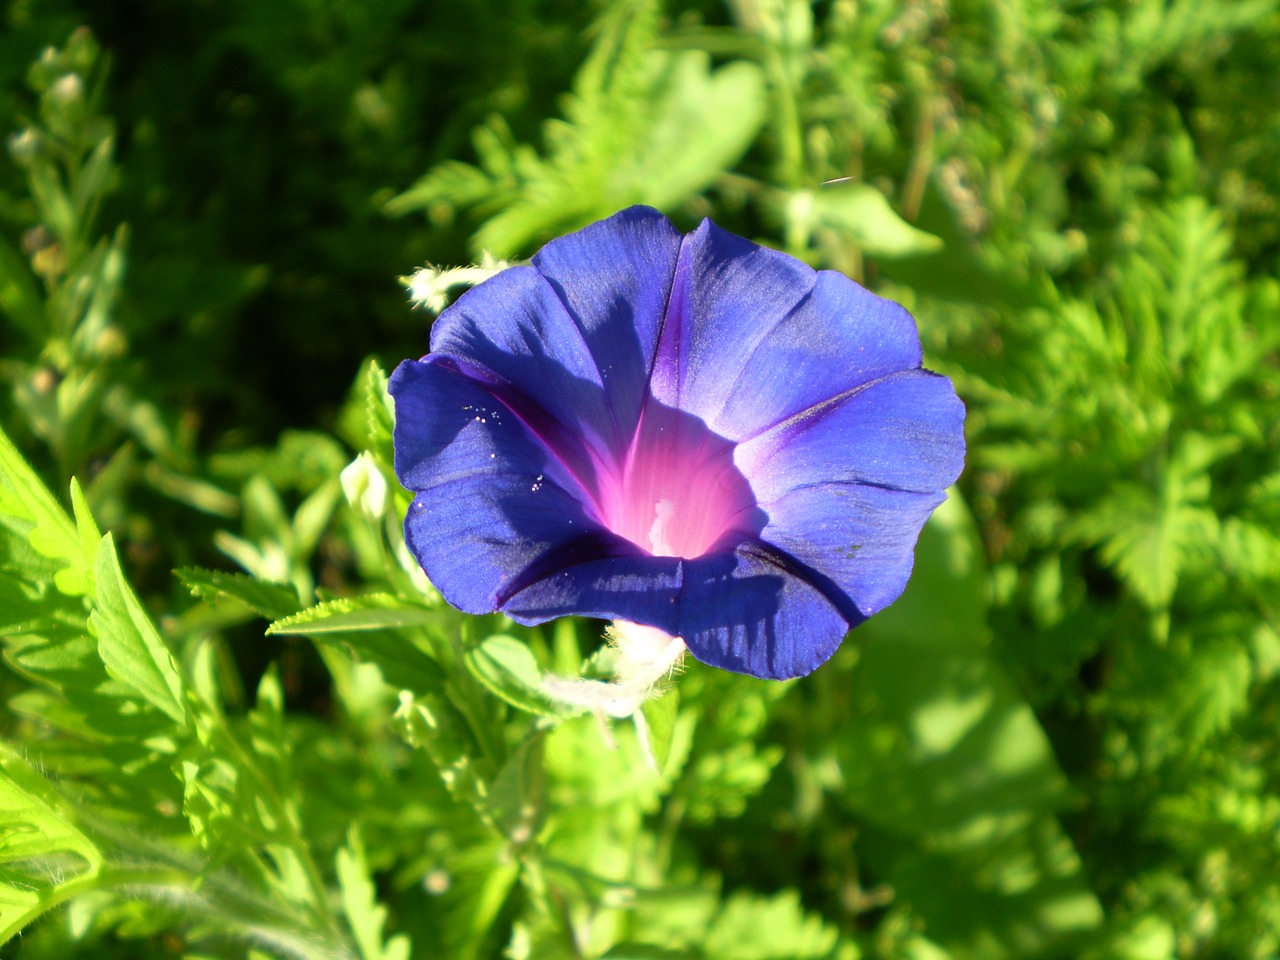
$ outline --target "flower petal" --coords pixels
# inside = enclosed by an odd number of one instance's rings
[[[842,483],[829,483],[796,489],[769,506],[770,522],[760,536],[777,549],[804,566],[813,582],[827,585],[826,595],[853,626],[883,609],[900,597],[913,570],[914,550],[919,534],[932,511],[945,499],[945,492],[922,493]]]
[[[735,461],[747,477],[768,520],[758,536],[832,582],[848,600],[831,597],[853,623],[884,608],[902,593],[912,568],[913,550],[921,528],[964,466],[963,408],[948,379],[920,369],[892,374],[803,412],[737,448]]]
[[[831,657],[850,628],[849,620],[832,604],[821,578],[767,544],[747,541],[727,557],[710,556],[687,562],[685,587],[681,607],[685,643],[696,658],[710,665],[763,678],[784,679],[808,674]]]
[[[964,410],[949,379],[921,369],[895,372],[803,410],[736,447],[734,462],[747,478],[759,504],[768,512],[768,504],[790,490],[827,482],[854,483],[920,492],[939,492],[954,482],[963,468],[965,447],[963,432]]]
[[[406,542],[428,576],[448,602],[468,613],[491,613],[500,606],[505,590],[550,551],[601,531],[585,510],[582,492],[565,466],[527,426],[483,386],[464,375],[445,357],[403,362],[392,375],[389,389],[396,403],[395,451],[397,475],[415,497],[405,521]]]
[[[801,261],[731,234],[705,219],[699,228],[687,236],[681,249],[651,380],[651,390],[655,399],[708,421],[725,403],[725,389],[741,371],[760,337],[791,312],[813,289],[816,273]]]
[[[604,387],[603,409],[610,411],[619,437],[629,440],[643,405],[655,351],[683,237],[659,211],[643,207],[632,207],[572,234],[549,242],[531,260],[577,328],[577,336],[564,338],[564,346],[550,349],[581,350],[584,343],[597,373],[593,380]]]
[[[782,679],[809,673],[832,655],[850,625],[814,581],[822,578],[800,569],[800,565],[763,544],[747,541],[731,552],[691,560],[643,555],[592,557],[576,561],[563,552],[564,562],[508,599],[503,611],[521,623],[534,624],[565,615],[619,619],[655,627],[683,639],[695,657],[713,666],[766,678]]]
[[[533,267],[523,266],[504,271],[465,293],[437,319],[431,334],[431,356],[452,358],[473,379],[484,381],[496,394],[508,395],[512,392],[535,399],[550,418],[600,456],[609,456],[619,442],[598,370],[578,328],[551,286]]]
[[[820,271],[810,293],[796,307],[753,336],[742,334],[751,348],[748,357],[725,359],[715,389],[720,405],[705,418],[717,433],[741,441],[819,402],[893,372],[921,367],[921,348],[914,320],[902,306],[873,294],[839,273]]]

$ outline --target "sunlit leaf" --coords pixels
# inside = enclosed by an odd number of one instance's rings
[[[98,649],[107,670],[113,677],[180,724],[186,723],[185,687],[171,652],[122,573],[111,533],[101,540],[96,568],[96,601],[88,623],[98,641]]]
[[[0,944],[8,941],[39,915],[63,902],[78,887],[82,889],[104,864],[97,846],[65,815],[65,804],[52,785],[10,747],[0,744]]]
[[[512,705],[531,713],[546,716],[555,716],[561,712],[553,701],[542,690],[543,672],[527,645],[512,637],[496,635],[487,639],[465,654],[466,664],[476,678],[493,693]]]

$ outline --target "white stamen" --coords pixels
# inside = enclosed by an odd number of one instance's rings
[[[648,533],[652,554],[656,556],[675,556],[675,551],[671,548],[670,539],[670,528],[675,511],[675,503],[669,499],[662,499],[656,503],[654,508],[656,517]]]

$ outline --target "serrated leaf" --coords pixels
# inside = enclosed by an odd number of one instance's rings
[[[42,590],[38,587],[0,572],[0,637],[12,634],[34,632],[48,627],[55,622],[73,619],[77,613],[83,614],[83,608],[67,608],[67,599],[60,594],[48,589]]]
[[[1078,516],[1069,529],[1068,536],[1099,546],[1103,561],[1112,566],[1137,597],[1152,610],[1167,608],[1175,591],[1179,574],[1193,545],[1213,543],[1217,537],[1218,518],[1212,510],[1166,498],[1159,500],[1151,490],[1134,484],[1121,484],[1097,501],[1093,507]]]
[[[1226,640],[1214,640],[1195,650],[1178,684],[1177,693],[1169,699],[1181,717],[1190,742],[1198,747],[1212,736],[1228,729],[1237,717],[1241,716],[1249,706],[1249,691],[1253,681],[1253,665],[1247,649],[1242,643]]]
[[[166,732],[169,720],[154,711],[138,709],[137,694],[127,685],[109,676],[100,657],[97,642],[88,633],[83,615],[78,622],[43,627],[40,635],[13,635],[6,639],[5,659],[15,672],[29,681],[57,692],[38,688],[21,691],[11,696],[9,703],[11,710],[35,717],[96,744],[109,740],[140,744]]]
[[[95,552],[102,535],[89,507],[79,482],[73,477],[70,486],[70,493],[73,510],[73,519],[80,537],[82,545],[86,553]]]
[[[441,622],[450,618],[448,614],[408,604],[400,598],[390,594],[369,594],[364,596],[326,601],[273,622],[267,630],[267,635],[301,635],[314,637],[326,634],[418,627]]]
[[[826,960],[834,956],[839,939],[838,930],[824,923],[820,916],[805,913],[797,892],[787,891],[770,898],[749,893],[736,893],[728,899],[708,932],[704,947],[705,955],[719,960]]]
[[[337,875],[343,909],[363,960],[408,960],[411,954],[411,941],[404,933],[383,941],[383,930],[387,916],[387,909],[378,903],[359,830],[353,826],[348,833],[347,844],[338,850],[336,857]]]
[[[1256,582],[1280,580],[1280,536],[1273,525],[1256,523],[1232,517],[1224,520],[1216,545],[1216,551],[1221,568],[1237,576]]]
[[[422,691],[439,689],[445,676],[433,658],[418,645],[414,636],[407,636],[401,631],[407,628],[420,628],[449,620],[451,614],[408,605],[400,598],[387,594],[371,594],[366,596],[328,601],[277,621],[268,628],[268,635],[301,635],[340,650],[356,659],[376,664],[386,683],[403,690]]]
[[[179,724],[186,724],[184,685],[172,654],[127,581],[120,566],[112,535],[108,534],[101,539],[96,567],[96,599],[88,621],[90,629],[98,641],[98,651],[109,674]]]
[[[189,567],[176,570],[175,574],[195,597],[211,602],[230,600],[242,604],[267,619],[279,620],[297,612],[299,604],[296,588],[291,585],[258,579],[245,574],[216,571],[198,567]]]
[[[366,416],[368,424],[367,450],[379,458],[383,463],[390,465],[393,459],[394,406],[388,390],[388,377],[376,361],[370,360],[362,376]]]

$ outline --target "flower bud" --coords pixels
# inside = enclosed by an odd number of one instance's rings
[[[358,513],[371,519],[380,519],[384,513],[387,505],[388,486],[385,478],[371,457],[367,452],[363,452],[340,473],[340,482],[347,501]]]

